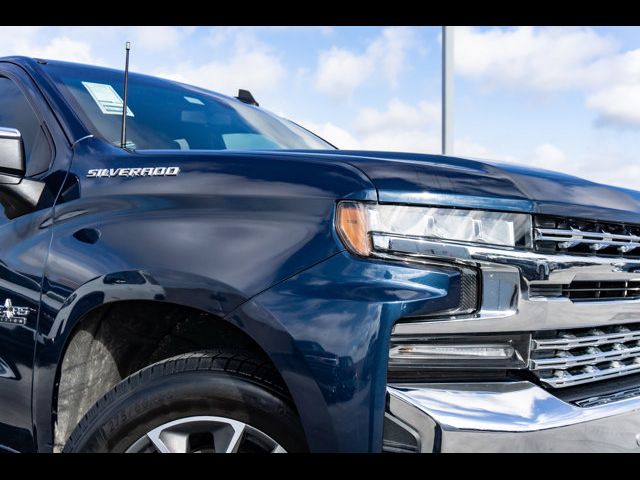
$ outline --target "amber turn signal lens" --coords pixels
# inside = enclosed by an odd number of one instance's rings
[[[341,202],[337,208],[337,230],[342,240],[350,251],[361,256],[369,256],[371,252],[370,240],[368,234],[367,213],[364,204],[348,202]]]

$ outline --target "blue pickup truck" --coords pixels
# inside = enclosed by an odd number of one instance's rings
[[[0,62],[0,450],[23,452],[283,452],[640,451],[640,193],[543,170],[439,155],[339,150],[299,125],[263,110],[247,90],[234,97],[144,75],[130,74],[126,96],[122,70],[11,56]],[[126,142],[122,142],[122,117],[126,118]]]

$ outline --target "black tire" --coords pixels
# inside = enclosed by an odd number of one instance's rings
[[[123,452],[148,432],[161,425],[182,418],[205,415],[225,417],[242,422],[267,434],[288,452],[305,451],[307,447],[303,430],[295,410],[277,374],[271,365],[246,354],[204,351],[176,356],[151,365],[131,375],[120,382],[91,408],[75,428],[66,443],[63,452]]]

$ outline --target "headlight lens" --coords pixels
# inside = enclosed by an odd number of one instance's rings
[[[408,237],[420,239],[434,239],[468,243],[476,243],[512,247],[528,247],[531,243],[531,216],[527,214],[462,209],[371,204],[349,201],[338,203],[336,224],[339,235],[350,250],[358,255],[369,256],[372,251],[370,236],[372,232],[394,236]]]

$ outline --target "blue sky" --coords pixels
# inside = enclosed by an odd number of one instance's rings
[[[342,148],[440,152],[440,27],[0,27],[0,56],[18,54],[83,62],[122,68],[124,40],[133,41],[131,70],[175,79],[234,95],[238,88],[249,88],[263,107],[301,123]],[[455,154],[519,163],[567,172],[601,182],[640,189],[640,35],[639,27],[455,27]]]

